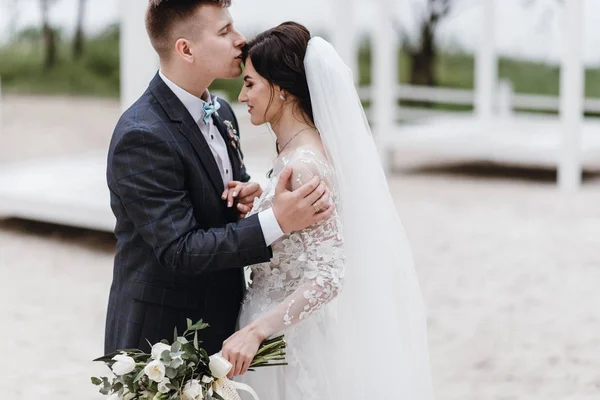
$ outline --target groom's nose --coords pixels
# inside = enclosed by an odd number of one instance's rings
[[[236,37],[234,41],[234,46],[238,48],[243,47],[246,43],[246,39],[240,32],[236,30],[235,33],[236,33]]]

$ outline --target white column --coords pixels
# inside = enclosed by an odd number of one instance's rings
[[[575,191],[581,186],[581,132],[583,116],[584,81],[584,69],[582,57],[583,37],[583,0],[570,0],[563,3],[564,11],[564,22],[562,36],[562,57],[560,79],[560,114],[563,136],[558,172],[558,183],[561,190],[566,191]]]
[[[332,19],[332,43],[341,57],[353,72],[355,82],[358,83],[359,79],[358,57],[357,32],[355,20],[355,0],[336,0],[332,2],[333,6]]]
[[[475,96],[474,107],[476,115],[483,119],[488,119],[492,117],[494,112],[494,92],[496,88],[498,72],[495,42],[495,0],[481,0],[483,14],[480,23],[481,32],[477,51],[475,57]]]
[[[4,102],[3,96],[1,82],[1,76],[0,79],[0,138],[2,137],[3,131],[3,107],[4,105],[3,100]]]
[[[512,117],[513,113],[513,102],[514,92],[512,84],[510,80],[505,79],[498,82],[496,100],[497,102],[496,107],[497,105],[496,111],[497,115],[502,118],[508,118]]]
[[[124,110],[137,100],[146,89],[153,76],[157,71],[159,63],[157,55],[151,45],[145,27],[145,14],[148,0],[124,0],[120,6],[121,12],[120,60],[121,92],[121,108]]]
[[[398,38],[394,29],[385,0],[376,1],[377,13],[374,23],[371,44],[373,50],[372,59],[372,90],[371,97],[372,101],[371,114],[377,141],[380,145],[380,150],[383,166],[387,170],[391,167],[392,159],[391,149],[387,148],[385,137],[392,134],[396,125],[395,116],[397,98],[396,93],[398,85]]]

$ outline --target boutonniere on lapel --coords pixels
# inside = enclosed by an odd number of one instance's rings
[[[242,167],[244,166],[243,158],[242,154],[240,150],[240,140],[239,135],[237,131],[234,127],[231,121],[227,120],[222,120],[227,129],[227,134],[231,145],[235,151]]]

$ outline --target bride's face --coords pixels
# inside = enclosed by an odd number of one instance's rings
[[[273,86],[265,79],[257,73],[252,64],[250,58],[248,58],[245,65],[244,74],[244,85],[238,98],[239,101],[247,104],[251,119],[252,125],[261,125],[267,122],[272,122],[280,113],[283,103],[279,96],[280,91],[277,86]]]

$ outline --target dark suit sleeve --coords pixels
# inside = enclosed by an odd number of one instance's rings
[[[109,161],[114,186],[128,216],[134,225],[136,230],[153,249],[156,256],[163,266],[183,273],[198,274],[205,271],[244,266],[269,261],[272,252],[266,245],[257,215],[226,225],[222,228],[200,230],[194,216],[191,199],[186,188],[184,167],[175,141],[166,141],[151,131],[143,129],[127,131],[116,145]]]

